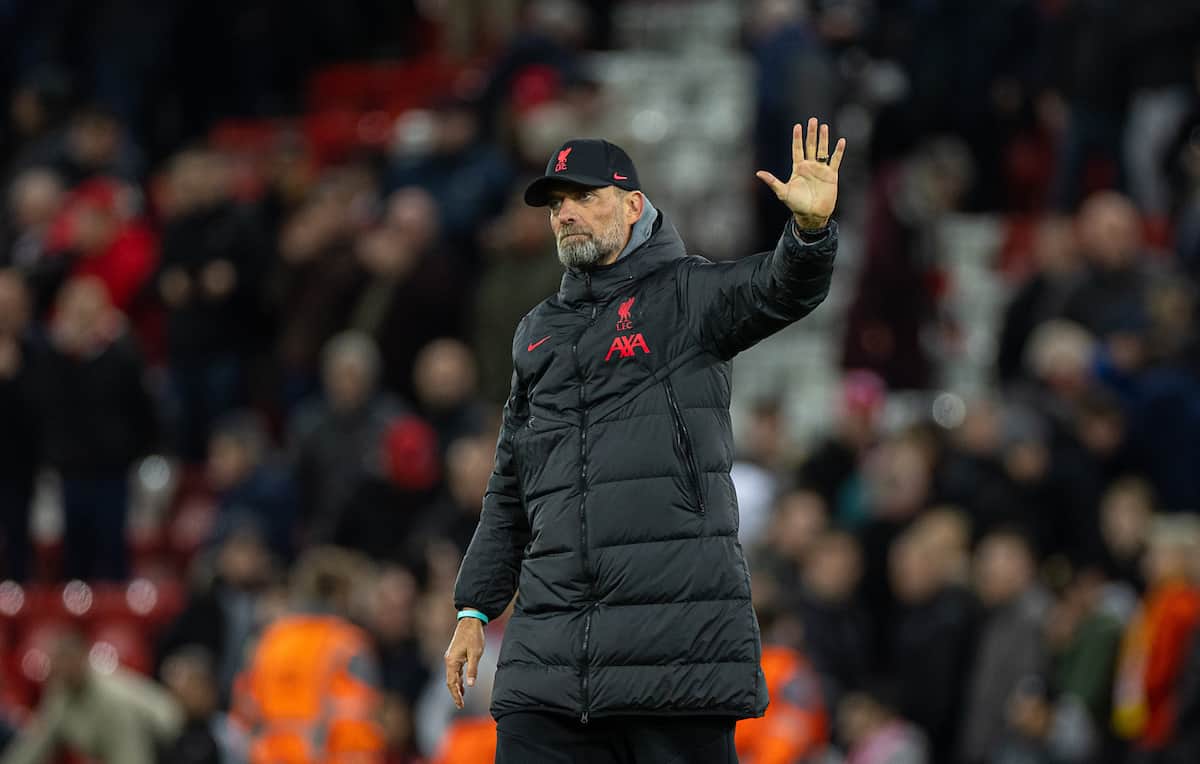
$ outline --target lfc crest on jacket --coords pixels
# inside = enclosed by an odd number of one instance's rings
[[[615,353],[620,358],[627,358],[633,356],[638,348],[647,355],[651,352],[641,332],[619,335],[614,338],[604,359],[607,363]],[[633,322],[631,316],[631,311],[637,296],[632,296],[620,303],[618,307],[618,319],[615,325],[617,331],[628,332],[633,329]]]

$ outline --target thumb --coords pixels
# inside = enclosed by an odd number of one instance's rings
[[[770,172],[761,170],[756,172],[756,176],[766,184],[776,195],[780,199],[786,198],[787,194],[787,186]]]

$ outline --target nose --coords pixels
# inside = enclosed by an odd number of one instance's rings
[[[570,199],[562,199],[555,214],[556,218],[560,224],[574,224],[577,220],[577,213],[578,211],[576,202]]]

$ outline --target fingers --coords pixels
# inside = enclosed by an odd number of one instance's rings
[[[792,152],[793,174],[799,166],[804,160],[804,137],[803,126],[797,122],[793,128]]]
[[[448,689],[457,708],[463,709],[463,690],[461,672],[463,661],[461,657],[455,656],[453,658],[449,652],[446,655],[446,682]]]
[[[466,686],[471,687],[475,686],[479,662],[481,657],[482,651],[474,648],[468,648],[468,653],[466,667]]]
[[[814,158],[820,161],[826,161],[829,156],[829,128],[827,124],[821,124],[819,128],[819,133],[818,144]]]
[[[786,198],[787,192],[787,186],[777,178],[771,172],[761,171],[756,172],[756,176],[766,184],[776,195],[780,199]]]
[[[846,146],[846,141],[844,138],[840,138],[837,143],[833,153],[830,159],[830,166],[835,172],[839,169]]]
[[[818,129],[818,121],[816,117],[811,117],[808,121],[807,132],[805,147],[805,157],[808,159],[815,159],[818,155],[817,149]]]

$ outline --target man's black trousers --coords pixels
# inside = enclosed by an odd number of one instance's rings
[[[735,720],[727,717],[661,717],[649,716],[594,718],[585,725],[575,718],[539,712],[518,712],[504,715],[498,722],[496,764],[737,764],[734,737]]]

